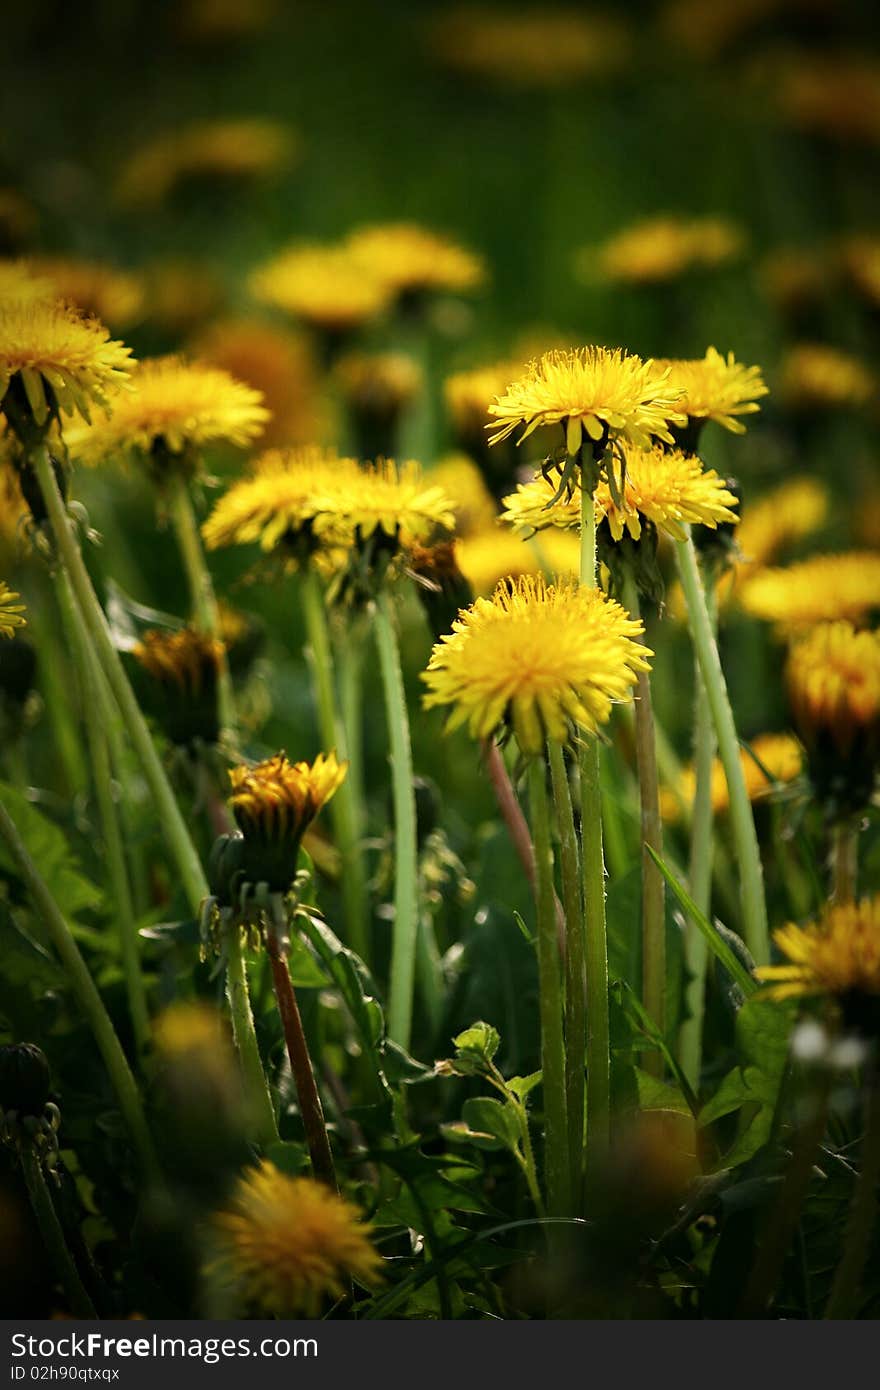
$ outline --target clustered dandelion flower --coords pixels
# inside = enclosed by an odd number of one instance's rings
[[[578,261],[585,276],[592,279],[596,274],[608,280],[628,284],[647,284],[673,280],[692,270],[713,268],[729,262],[742,252],[745,240],[742,230],[721,218],[713,217],[688,219],[668,214],[645,219],[619,232],[600,247],[583,251]]]
[[[755,802],[769,797],[777,787],[792,783],[802,774],[805,753],[797,738],[787,733],[767,733],[755,736],[739,754],[750,801]],[[696,774],[693,766],[684,767],[677,787],[666,787],[661,790],[661,809],[665,818],[672,821],[679,820],[682,808],[693,804],[696,791]],[[710,790],[712,810],[716,816],[729,810],[729,790],[722,762],[716,758],[712,764]]]
[[[671,445],[674,441],[669,426],[687,423],[677,404],[681,392],[669,384],[669,370],[618,349],[590,347],[567,351],[553,350],[531,364],[488,408],[495,422],[489,443],[496,444],[520,430],[520,443],[540,426],[563,424],[569,456],[578,454],[584,434],[594,447],[607,440],[619,440],[649,449],[655,437]]]
[[[229,771],[232,790],[230,804],[237,823],[245,838],[268,842],[296,842],[345,780],[348,765],[337,761],[335,752],[318,755],[312,764],[304,761],[291,763],[283,752],[254,765],[241,765]]]
[[[776,625],[785,632],[821,622],[846,619],[859,624],[880,607],[880,551],[852,551],[839,554],[813,556],[788,566],[759,569],[744,578],[739,591],[739,602],[743,609],[753,616]]]
[[[236,1307],[246,1307],[267,1317],[318,1317],[326,1299],[342,1297],[351,1278],[370,1288],[379,1281],[382,1260],[369,1240],[369,1230],[356,1207],[321,1183],[309,1178],[288,1176],[267,1161],[241,1176],[227,1209],[214,1216],[215,1252],[206,1272],[210,1282],[233,1293]]]
[[[107,329],[96,320],[84,317],[79,311],[59,300],[12,298],[0,300],[0,406],[10,418],[10,388],[20,383],[34,421],[42,428],[56,412],[90,419],[93,405],[106,410],[130,375],[132,367],[130,348],[111,338]],[[14,428],[19,415],[17,407],[10,421]]]
[[[455,517],[452,501],[413,460],[398,464],[391,460],[382,460],[358,470],[347,479],[345,488],[335,485],[316,500],[315,532],[328,544],[347,545],[358,539],[367,540],[377,531],[406,540],[424,540],[436,532],[453,530]]]
[[[852,996],[880,996],[880,896],[829,906],[820,919],[803,927],[790,923],[774,933],[774,940],[789,963],[780,965],[760,967],[755,974],[766,984],[765,995],[778,1000],[825,995],[852,1002]]]
[[[243,447],[258,436],[269,417],[260,392],[233,379],[226,371],[205,363],[169,356],[143,361],[132,374],[130,390],[113,397],[107,417],[78,430],[67,439],[72,454],[82,462],[93,465],[126,457],[193,457],[206,447],[223,443]]]
[[[322,498],[332,495],[336,487],[344,491],[358,475],[358,464],[354,459],[338,457],[334,452],[308,447],[290,450],[270,449],[258,459],[251,474],[234,483],[217,503],[201,529],[207,546],[211,550],[227,545],[259,543],[263,550],[270,551],[282,541],[293,542],[310,537]]]
[[[13,637],[16,630],[26,624],[26,620],[23,616],[26,610],[24,605],[18,602],[19,594],[11,589],[4,581],[0,581],[0,636],[7,638]]]
[[[725,356],[710,345],[703,358],[659,361],[654,365],[669,368],[668,384],[681,392],[675,408],[693,422],[714,421],[731,432],[741,434],[745,432],[745,426],[739,417],[757,412],[760,408],[757,401],[769,392],[759,367],[738,363],[731,351]]]
[[[547,739],[566,744],[576,729],[592,734],[609,718],[613,702],[629,700],[639,670],[647,670],[650,651],[637,640],[643,633],[642,624],[598,590],[565,583],[549,586],[542,577],[527,576],[498,586],[492,599],[480,598],[454,622],[453,631],[436,644],[423,679],[428,686],[425,707],[450,705],[449,730],[466,724],[471,735],[484,740],[510,726],[523,753],[538,754]]]

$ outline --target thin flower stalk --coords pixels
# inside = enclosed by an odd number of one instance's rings
[[[769,960],[770,949],[762,865],[752,809],[747,790],[735,724],[692,538],[689,534],[685,540],[676,543],[678,566],[687,605],[691,635],[707,695],[729,792],[731,825],[740,873],[743,933],[747,945],[756,963],[763,964]]]
[[[151,1176],[156,1172],[156,1157],[138,1088],[109,1015],[62,912],[37,868],[5,806],[0,801],[0,833],[46,929],[81,1009],[90,1027],[114,1088],[144,1173]]]
[[[559,834],[562,888],[565,924],[565,1049],[566,1103],[571,1193],[580,1193],[583,1182],[583,1159],[585,1124],[585,1071],[587,1040],[584,921],[580,861],[569,780],[562,746],[551,739],[548,743],[549,761]]]
[[[84,1286],[69,1248],[52,1199],[38,1154],[30,1144],[23,1143],[20,1150],[22,1173],[41,1238],[70,1305],[70,1310],[74,1317],[81,1319],[96,1319],[98,1315],[90,1296]]]
[[[226,968],[226,992],[232,1024],[234,1040],[250,1105],[254,1137],[263,1146],[278,1141],[279,1135],[276,1115],[261,1059],[250,1000],[245,957],[241,930],[234,920],[225,932],[223,945]]]
[[[198,855],[143,716],[112,640],[106,618],[97,598],[72,529],[46,446],[39,446],[32,453],[32,463],[44,499],[61,562],[67,571],[92,645],[119,709],[148,783],[169,849],[176,864],[190,909],[196,914],[209,889]]]
[[[506,766],[501,748],[493,739],[487,739],[482,744],[484,765],[502,819],[533,896],[536,891],[536,872],[533,846],[528,824]],[[566,928],[564,908],[554,892],[554,905],[560,949],[565,950]]]

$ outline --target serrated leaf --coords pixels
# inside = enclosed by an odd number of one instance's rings
[[[50,819],[19,791],[5,783],[0,783],[0,797],[30,855],[52,895],[61,907],[69,923],[79,912],[96,910],[102,905],[103,896],[99,888],[83,872],[70,846],[63,830]],[[0,875],[19,882],[18,872],[4,842],[0,844]]]
[[[491,1062],[497,1053],[501,1041],[499,1032],[492,1025],[479,1021],[452,1039],[458,1053],[468,1053],[474,1055],[487,1062]]]

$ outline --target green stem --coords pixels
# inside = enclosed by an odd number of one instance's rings
[[[219,641],[223,649],[218,662],[217,705],[222,741],[233,750],[238,746],[238,725],[233,688],[225,645],[222,641],[219,614],[214,588],[206,561],[187,479],[178,471],[173,471],[169,480],[168,493],[170,512],[190,590],[193,612],[197,628],[206,635]]]
[[[704,591],[693,541],[689,536],[676,544],[679,570],[688,610],[692,639],[705,686],[727,782],[730,801],[730,817],[740,876],[743,935],[749,949],[758,965],[769,962],[769,937],[761,858],[752,810],[746,787],[735,723]]]
[[[586,1018],[584,921],[579,854],[569,780],[562,746],[551,740],[548,745],[551,776],[559,830],[562,891],[565,919],[565,1047],[566,1103],[571,1193],[582,1191],[585,1121],[585,1069],[587,1038]]]
[[[92,764],[92,776],[100,820],[116,927],[119,935],[120,952],[133,1031],[138,1052],[142,1053],[149,1039],[150,1027],[138,945],[137,926],[116,799],[113,787],[111,763],[95,659],[70,584],[68,572],[60,570],[58,592],[64,621],[80,678],[83,715]]]
[[[369,925],[366,877],[362,846],[362,832],[357,780],[350,766],[349,773],[329,806],[336,841],[342,860],[341,887],[348,945],[365,961],[369,960]],[[304,573],[302,587],[302,604],[311,661],[320,736],[326,752],[336,749],[339,759],[350,758],[350,750],[345,726],[338,715],[333,676],[333,661],[325,603],[320,581],[313,569]]]
[[[264,1146],[278,1140],[279,1136],[275,1113],[259,1050],[250,1002],[245,960],[240,926],[233,920],[227,927],[224,936],[226,967],[226,986],[235,1042],[245,1083],[256,1141]]]
[[[653,849],[662,859],[663,848],[655,733],[649,672],[638,672],[635,705],[636,748],[640,804],[642,890],[642,999],[645,1010],[661,1034],[665,1033],[666,954],[665,923],[665,888],[663,876],[649,850]],[[639,596],[634,576],[628,574],[624,596],[626,606],[633,618],[641,618]],[[653,1050],[645,1055],[643,1065],[650,1074],[662,1077],[663,1057]]]
[[[691,896],[702,914],[710,920],[714,832],[712,798],[712,775],[717,745],[706,688],[695,652],[694,659],[694,759],[695,783],[688,878]],[[679,1061],[691,1085],[698,1091],[702,1065],[702,1041],[708,956],[708,946],[702,933],[689,918],[685,924],[684,951],[688,977],[685,989],[686,1017],[679,1034]],[[716,627],[716,605],[714,584],[707,575],[705,585],[706,604],[713,635]]]
[[[39,1158],[30,1144],[24,1143],[19,1150],[24,1180],[44,1245],[66,1294],[72,1315],[77,1318],[96,1319],[98,1315],[90,1297],[83,1284],[69,1249],[50,1194]]]
[[[877,1192],[880,1181],[880,1071],[874,1063],[872,1076],[866,1095],[866,1125],[861,1154],[861,1166],[847,1225],[843,1255],[835,1276],[824,1317],[833,1320],[851,1319],[857,1316],[859,1309],[859,1289],[874,1233],[878,1209]]]
[[[584,738],[581,747],[580,760],[582,861],[587,989],[587,1170],[602,1166],[610,1138],[610,1036],[605,888],[599,748],[596,738]],[[581,584],[597,587],[594,501],[591,492],[581,487]]]
[[[535,854],[537,886],[537,940],[541,1029],[542,1082],[545,1122],[545,1182],[549,1216],[571,1216],[572,1206],[566,1108],[566,1059],[563,1032],[562,990],[554,907],[553,866],[549,824],[549,810],[545,783],[546,765],[542,757],[534,757],[529,765],[529,799]]]
[[[5,807],[0,801],[0,832],[61,962],[79,1006],[88,1022],[110,1077],[144,1171],[152,1175],[156,1169],[156,1158],[137,1086],[112,1022],[63,914],[40,874]]]
[[[858,871],[858,842],[859,828],[858,821],[848,820],[835,825],[832,832],[832,899],[835,904],[842,904],[853,901],[856,896]]]
[[[375,626],[384,693],[392,769],[395,841],[395,878],[392,950],[388,1021],[389,1036],[402,1047],[408,1048],[410,1043],[418,929],[418,875],[417,818],[408,712],[391,600],[388,590],[382,590],[376,600]]]
[[[67,655],[62,645],[53,616],[54,605],[48,604],[34,615],[28,614],[28,619],[35,629],[36,644],[40,654],[38,673],[38,685],[44,701],[63,771],[60,780],[71,799],[84,792],[88,784],[88,774],[81,738],[74,720],[69,695],[69,673]]]
[[[159,819],[191,910],[196,915],[208,889],[203,869],[166,774],[111,637],[107,621],[96,595],[74,534],[46,447],[41,445],[32,453],[32,462],[41,490],[62,564],[68,572],[89,638],[119,709],[150,789]]]

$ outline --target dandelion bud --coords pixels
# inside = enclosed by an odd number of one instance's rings
[[[241,765],[229,771],[233,789],[230,804],[242,836],[241,842],[231,841],[223,855],[224,862],[231,855],[239,857],[237,871],[245,882],[256,884],[265,883],[270,892],[287,892],[295,878],[299,848],[304,832],[344,781],[348,764],[338,764],[335,753],[320,754],[311,765],[305,762],[291,764],[282,752],[254,766]],[[239,844],[240,848],[232,850],[232,844]]]

